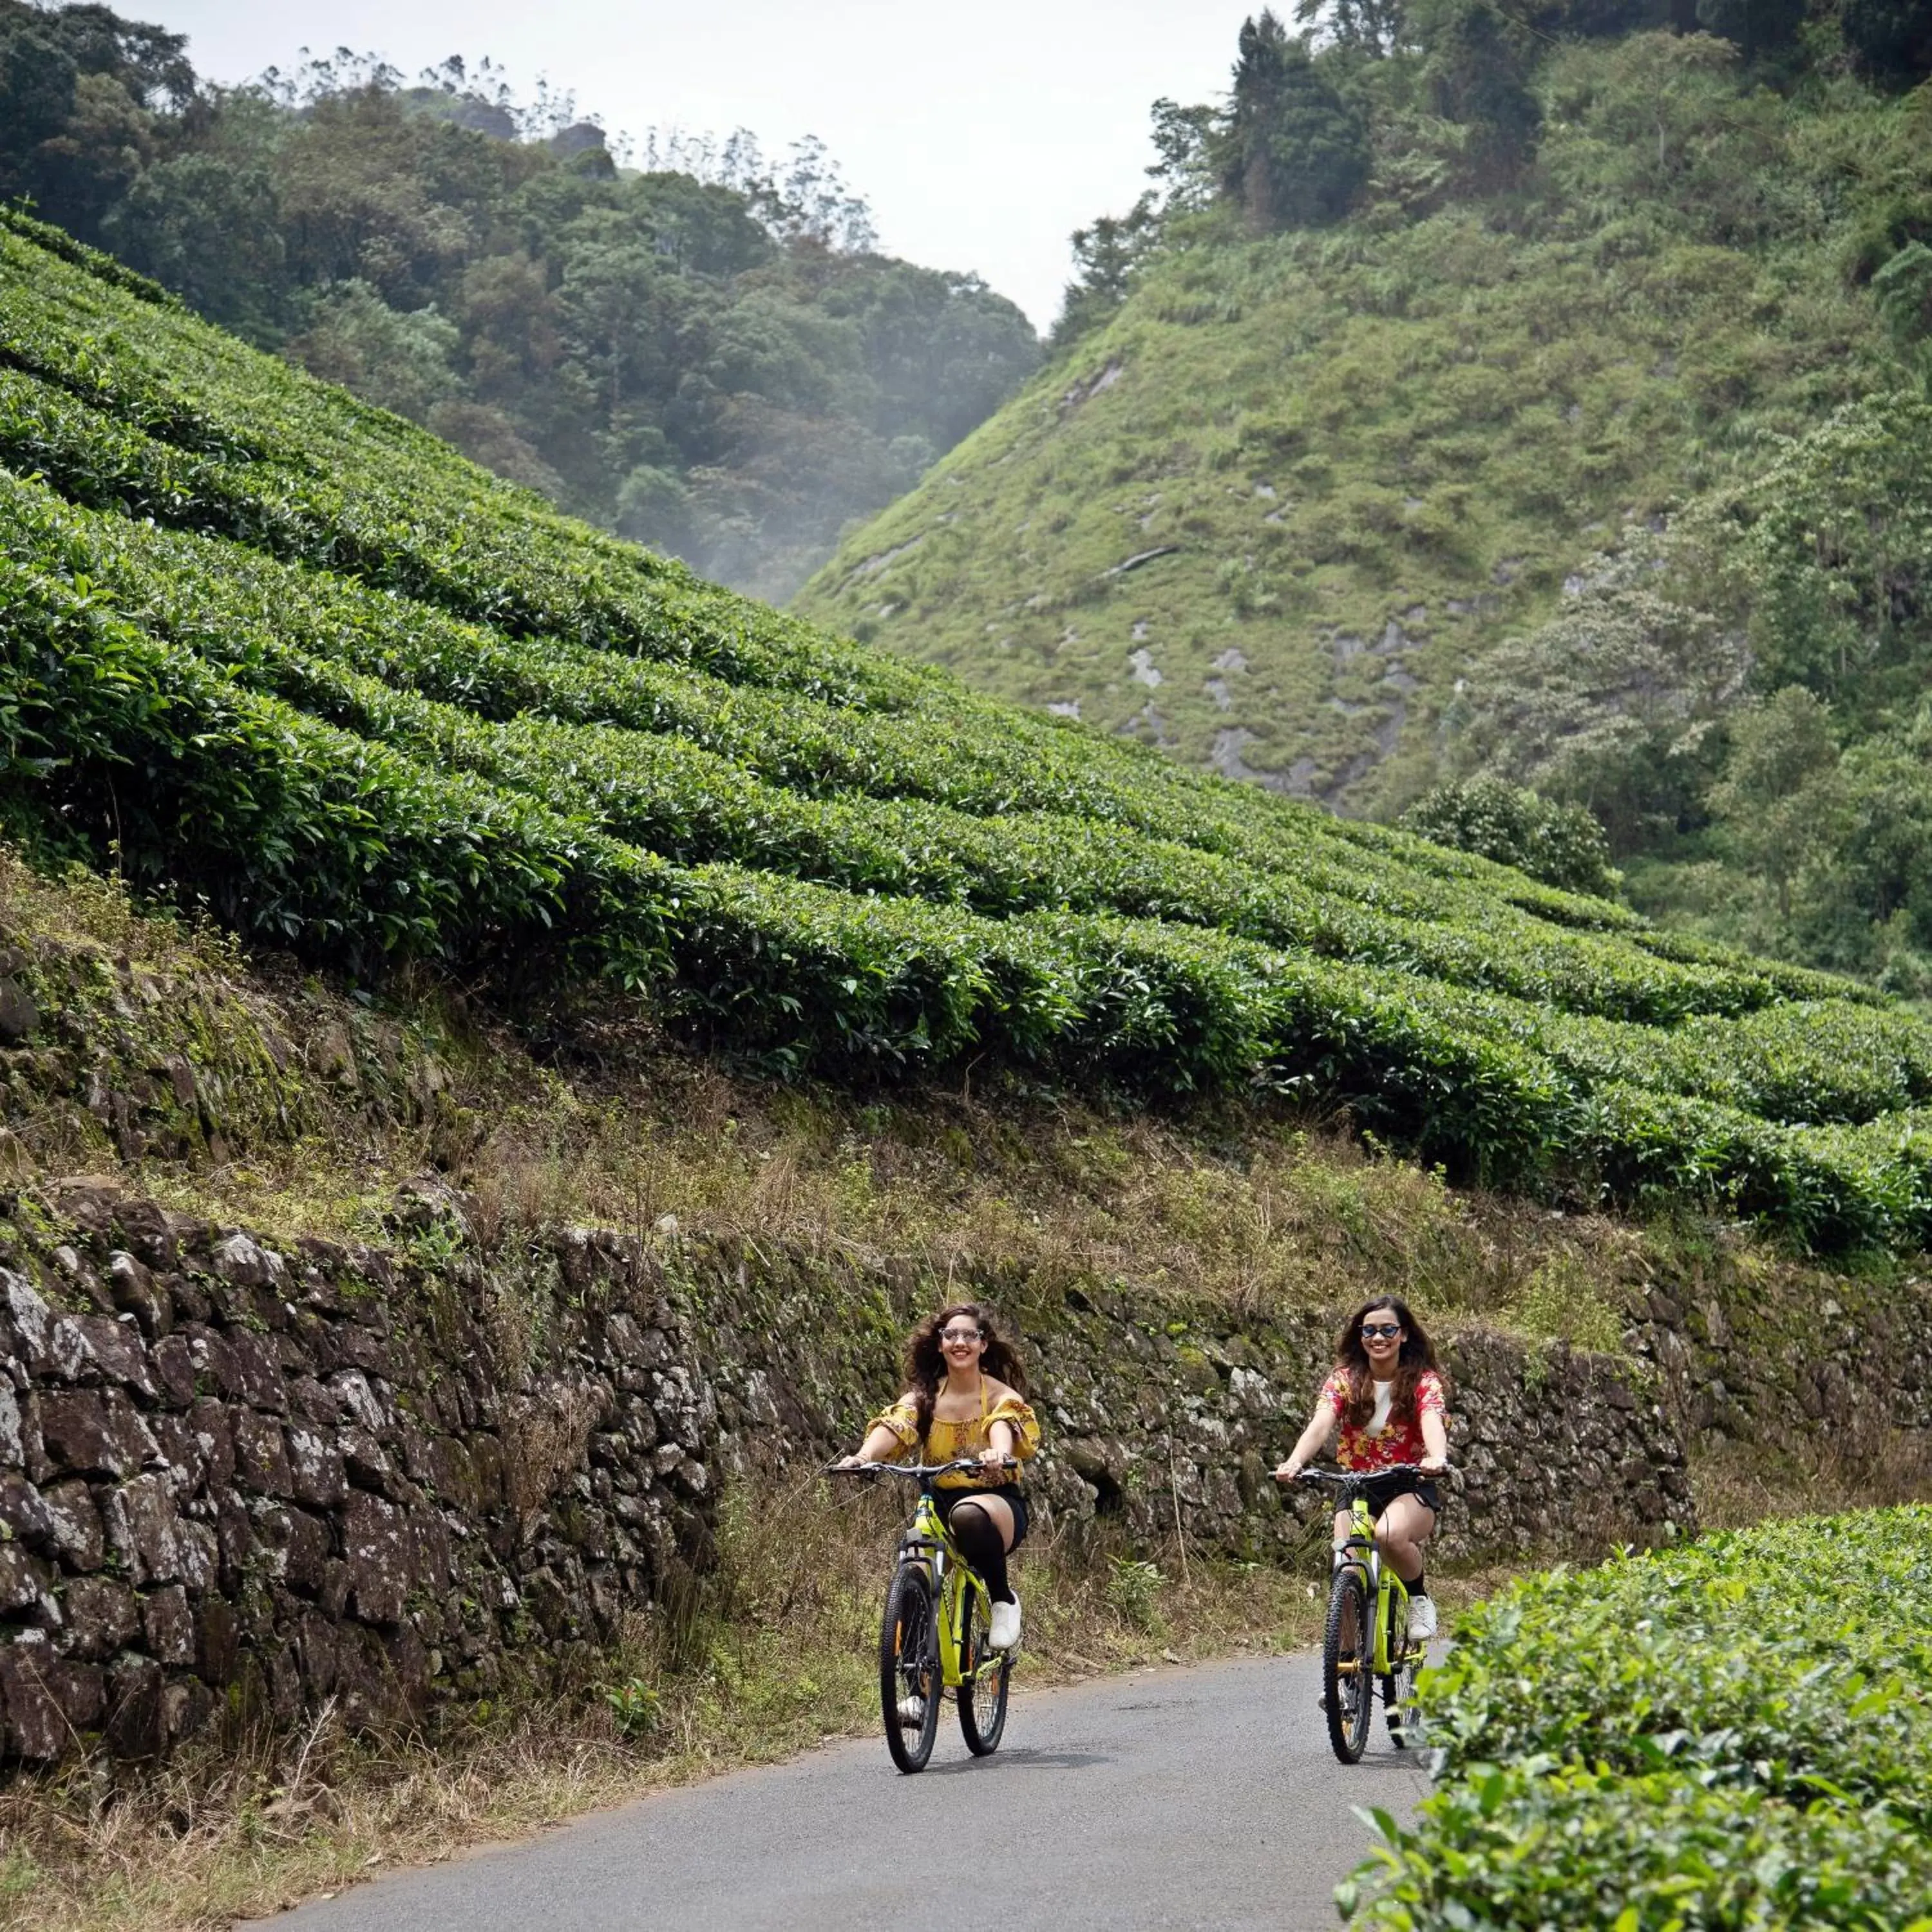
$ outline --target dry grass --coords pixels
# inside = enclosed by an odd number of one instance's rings
[[[890,1496],[832,1494],[814,1480],[752,1504],[741,1486],[723,1510],[721,1571],[679,1618],[638,1621],[598,1684],[451,1717],[435,1732],[353,1738],[327,1710],[295,1737],[245,1728],[196,1744],[160,1768],[129,1768],[96,1758],[56,1774],[21,1777],[0,1794],[0,1926],[11,1932],[100,1932],[218,1927],[340,1889],[387,1867],[435,1861],[718,1771],[781,1759],[826,1738],[876,1730],[875,1619],[897,1518]],[[1138,1664],[1189,1660],[1232,1649],[1258,1652],[1307,1641],[1317,1630],[1318,1554],[1301,1576],[1246,1566],[1160,1562],[1120,1586],[1124,1570],[1103,1550],[1077,1552],[1045,1537],[1027,1549],[1016,1576],[1028,1604],[1028,1636],[1015,1694]],[[628,1735],[609,1694],[631,1712]]]
[[[1690,1472],[1700,1522],[1707,1531],[1742,1527],[1768,1517],[1833,1513],[1932,1501],[1932,1441],[1925,1432],[1880,1426],[1831,1438],[1822,1450],[1796,1442],[1781,1454],[1768,1453],[1762,1445],[1730,1442],[1694,1458]]]

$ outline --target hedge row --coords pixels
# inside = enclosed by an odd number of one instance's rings
[[[848,779],[865,733],[822,717],[801,744],[796,700],[774,722],[768,695],[750,716],[736,692],[603,653],[578,652],[565,662],[466,624],[422,622],[421,606],[265,562],[238,544],[181,536],[60,506],[50,494],[16,485],[0,496],[0,529],[29,555],[56,549],[176,639],[271,681],[282,694],[358,730],[403,738],[604,821],[613,831],[673,856],[770,867],[846,887],[955,901],[993,914],[1048,905],[1175,919],[1598,1015],[1666,1024],[1694,1012],[1737,1012],[1769,1003],[1778,990],[1763,974],[1730,967],[1666,965],[1619,939],[1564,930],[1433,882],[1390,908],[1370,866],[1344,866],[1310,837],[1292,869],[1274,869],[1106,820],[1034,810],[982,815],[914,791],[894,793],[907,761],[866,770],[873,789],[826,789],[824,770],[782,756],[788,738],[802,752],[839,746]],[[624,728],[592,733],[544,728],[530,712],[566,725],[601,716]],[[518,723],[509,734],[466,727],[460,710]],[[956,780],[962,759],[945,764],[922,741],[917,748]],[[1863,1118],[1894,1101],[1833,1112]],[[1753,1104],[1742,1088],[1720,1096]]]
[[[1495,1928],[1855,1928],[1863,1932],[1932,1932],[1932,1509],[1922,1507],[1774,1524],[1711,1538],[1685,1551],[1619,1559],[1598,1570],[1525,1580],[1466,1618],[1446,1664],[1424,1681],[1432,1738],[1443,1753],[1438,1785],[1411,1831],[1386,1820],[1381,1870],[1342,1894],[1359,1923],[1408,1932]]]
[[[407,953],[551,985],[597,977],[639,988],[686,1024],[790,1072],[945,1067],[971,1055],[1154,1091],[1272,1090],[1334,1106],[1461,1175],[1565,1184],[1620,1200],[1665,1194],[1768,1216],[1814,1243],[1922,1242],[1932,1230],[1932,1034],[1845,982],[1678,946],[1615,907],[1548,890],[1505,868],[1173,766],[1154,752],[1003,708],[730,596],[483,477],[417,431],[44,255],[0,226],[0,736],[9,809],[53,825],[242,926],[368,971]]]

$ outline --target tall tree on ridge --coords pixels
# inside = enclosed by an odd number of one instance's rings
[[[1222,190],[1243,206],[1251,228],[1264,234],[1293,226],[1316,226],[1339,218],[1367,176],[1372,158],[1364,116],[1330,82],[1302,39],[1290,36],[1272,11],[1265,9],[1242,26],[1228,112],[1216,143]]]

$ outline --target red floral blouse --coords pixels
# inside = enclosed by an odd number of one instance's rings
[[[1424,1370],[1417,1382],[1415,1414],[1403,1418],[1391,1413],[1379,1432],[1374,1432],[1373,1420],[1358,1427],[1342,1420],[1348,1401],[1349,1380],[1347,1371],[1338,1367],[1330,1374],[1320,1390],[1317,1403],[1327,1405],[1340,1422],[1336,1461],[1344,1468],[1371,1472],[1399,1465],[1420,1463],[1429,1453],[1420,1428],[1420,1415],[1426,1412],[1447,1417],[1446,1396],[1442,1379],[1434,1370]]]

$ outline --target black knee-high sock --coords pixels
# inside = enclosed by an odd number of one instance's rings
[[[970,1503],[956,1505],[949,1522],[953,1540],[969,1563],[986,1583],[991,1598],[997,1603],[1015,1600],[1008,1577],[1006,1552],[1000,1533],[986,1510]]]
[[[1419,1573],[1414,1580],[1405,1586],[1412,1597],[1428,1594],[1425,1570]]]

